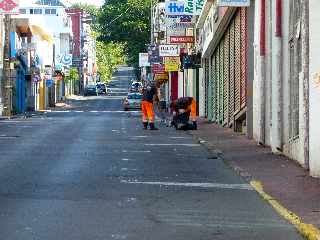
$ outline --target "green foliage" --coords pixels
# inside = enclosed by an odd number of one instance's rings
[[[100,36],[98,39],[103,41],[120,43],[125,47],[125,51],[127,55],[127,63],[136,66],[138,65],[139,52],[146,52],[146,45],[149,41],[150,35],[150,0],[108,0],[103,6],[98,17]]]
[[[65,78],[66,83],[67,82],[79,80],[79,73],[77,68],[74,67],[70,69],[69,76],[68,74]]]
[[[107,82],[111,79],[113,71],[115,70],[117,66],[125,62],[125,50],[124,52],[126,42],[121,40],[122,39],[115,40],[111,38],[107,39],[101,31],[104,27],[104,23],[105,24],[111,23],[110,18],[105,16],[104,8],[97,8],[96,6],[89,4],[77,3],[72,6],[74,8],[79,8],[90,14],[93,19],[92,27],[97,32],[93,32],[93,36],[96,40],[96,51],[98,71],[101,81]],[[122,0],[108,0],[105,5],[114,4],[114,6],[121,7],[125,6],[126,1]],[[121,16],[118,19],[114,21],[114,24],[118,24],[118,20],[122,21]],[[102,21],[104,15],[106,18],[102,25]],[[139,1],[135,0],[137,4]],[[127,0],[130,2],[131,0]]]
[[[101,82],[107,82],[111,79],[113,71],[115,70],[117,66],[124,63],[124,56],[123,58],[124,52],[123,48],[124,49],[123,45],[116,43],[111,42],[109,43],[98,41],[97,41],[96,45],[98,72],[100,74]]]
[[[85,3],[79,3],[81,2],[72,4],[71,8],[81,9],[85,12],[91,16],[92,20],[92,25],[93,29],[97,29],[98,28],[97,19],[100,12],[100,9],[96,6],[91,4]]]

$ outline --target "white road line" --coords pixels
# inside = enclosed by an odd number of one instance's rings
[[[152,185],[167,186],[172,186],[191,187],[207,188],[226,189],[231,189],[244,190],[248,190],[253,191],[253,188],[248,184],[234,184],[214,183],[189,183],[169,182],[145,182],[133,181],[121,180],[121,183],[132,184]]]
[[[169,139],[187,139],[187,137],[169,137]]]
[[[150,150],[138,151],[134,151],[122,150],[123,153],[151,153],[151,151]]]
[[[145,144],[145,146],[179,146],[194,147],[198,147],[202,145],[198,144],[177,144],[173,143],[171,144]]]

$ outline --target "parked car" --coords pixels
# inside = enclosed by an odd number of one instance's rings
[[[98,94],[106,94],[107,93],[107,89],[105,84],[103,83],[97,83],[96,86]]]
[[[142,82],[139,82],[136,81],[132,82],[132,83],[129,89],[129,92],[140,92],[143,87],[143,86]]]
[[[129,93],[125,99],[124,99],[123,103],[123,107],[125,111],[127,111],[131,109],[141,109],[142,95],[143,94],[139,93],[135,92],[136,93]]]
[[[87,87],[86,85],[84,92],[84,96],[97,96],[98,94],[97,89],[95,85],[88,85]]]

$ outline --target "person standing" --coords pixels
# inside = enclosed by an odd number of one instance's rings
[[[148,83],[147,86],[142,89],[142,106],[143,120],[142,118],[143,123],[143,127],[145,130],[148,129],[148,125],[150,126],[150,130],[158,130],[158,128],[156,128],[154,123],[155,117],[154,111],[153,108],[154,99],[157,98],[158,92],[156,85],[152,83]]]

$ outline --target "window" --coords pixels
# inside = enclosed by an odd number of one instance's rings
[[[56,15],[57,14],[57,10],[55,9],[46,9],[45,12],[46,15]]]
[[[30,9],[30,14],[42,14],[42,9]]]
[[[19,10],[20,14],[26,14],[26,9],[21,9]]]

